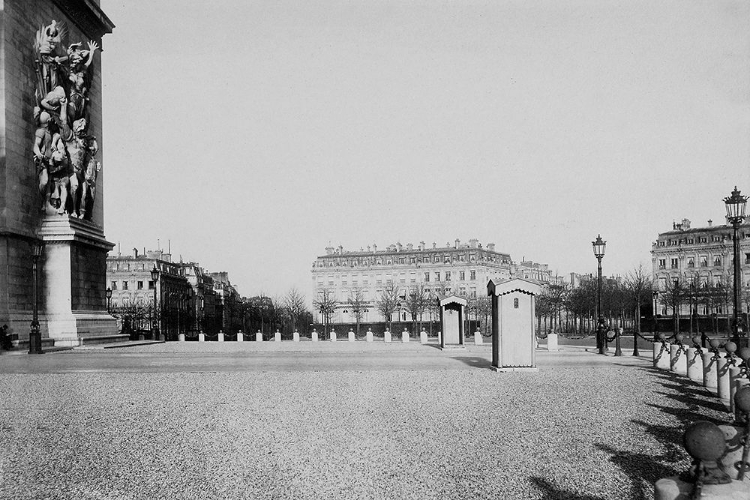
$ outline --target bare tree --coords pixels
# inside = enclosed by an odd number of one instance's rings
[[[392,283],[387,283],[377,300],[376,307],[387,323],[390,332],[392,325],[392,314],[398,308],[399,299],[398,288]]]
[[[305,297],[296,287],[292,287],[286,294],[283,299],[284,306],[291,320],[293,331],[297,329],[297,323],[301,315],[307,311],[307,307],[305,303]]]
[[[653,283],[650,275],[644,269],[641,263],[637,268],[627,274],[625,278],[625,285],[633,307],[634,307],[636,330],[637,335],[641,333],[640,311],[642,305],[646,303],[652,297],[653,287]]]
[[[422,316],[428,304],[429,296],[425,290],[424,285],[418,284],[411,287],[408,292],[405,303],[407,309],[410,313],[414,327],[416,333],[421,325]]]
[[[351,290],[349,298],[347,299],[347,303],[355,319],[356,325],[356,334],[359,335],[360,329],[360,323],[367,307],[368,303],[365,299],[363,291],[359,288],[355,288]]]
[[[324,289],[319,291],[317,297],[313,303],[316,308],[321,314],[324,325],[324,338],[327,338],[329,325],[333,314],[338,306],[338,301],[336,300],[334,291],[329,289]]]

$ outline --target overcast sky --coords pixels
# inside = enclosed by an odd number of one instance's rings
[[[101,0],[101,6],[117,27],[105,39],[102,66],[104,86],[103,165],[106,236],[125,251],[171,245],[174,258],[197,261],[210,271],[225,270],[243,295],[282,294],[293,286],[311,296],[311,264],[329,243],[352,250],[372,245],[478,239],[513,257],[547,263],[559,274],[596,272],[591,242],[599,232],[608,243],[604,274],[625,274],[641,263],[651,268],[650,243],[676,220],[691,218],[694,227],[725,218],[723,199],[735,185],[750,194],[750,1],[402,1]]]

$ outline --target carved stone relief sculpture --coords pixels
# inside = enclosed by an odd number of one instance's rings
[[[90,221],[94,201],[97,175],[101,168],[101,163],[96,159],[98,145],[95,137],[88,135],[87,104],[91,78],[91,67],[98,45],[92,41],[87,42],[88,49],[83,49],[83,43],[77,42],[65,48],[62,42],[68,32],[64,24],[53,21],[47,26],[43,26],[37,31],[34,46],[37,86],[35,94],[37,103],[34,109],[35,133],[32,150],[39,182],[39,189],[42,199],[41,210],[46,213],[49,208],[61,215],[67,214]]]

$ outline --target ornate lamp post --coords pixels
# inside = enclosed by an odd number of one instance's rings
[[[740,292],[742,287],[740,271],[740,246],[738,236],[738,228],[745,218],[745,210],[748,197],[742,195],[735,185],[732,195],[724,198],[727,212],[727,221],[732,224],[733,228],[734,271],[733,324],[733,340],[739,348],[748,347],[747,340],[744,336],[740,340],[740,334],[742,330],[739,320],[739,310],[741,306]]]
[[[597,327],[597,346],[599,350],[599,354],[605,354],[606,344],[604,325],[604,320],[601,308],[602,271],[602,259],[605,253],[606,245],[606,241],[602,240],[600,235],[598,235],[596,240],[592,242],[593,250],[595,256],[598,262],[597,297],[597,316],[598,320]]]
[[[29,338],[29,354],[43,354],[40,325],[38,319],[38,262],[43,250],[42,244],[35,241],[32,245],[32,266],[33,310],[33,314]]]
[[[112,289],[108,287],[106,290],[107,307],[107,311],[109,314],[111,307]]]
[[[154,284],[154,288],[153,309],[154,315],[152,323],[152,329],[155,340],[159,338],[159,330],[157,318],[157,286],[160,273],[155,264],[151,272],[151,277]]]

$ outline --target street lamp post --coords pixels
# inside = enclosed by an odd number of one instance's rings
[[[159,330],[157,316],[157,286],[160,273],[155,264],[151,272],[151,276],[154,286],[153,309],[154,315],[152,325],[153,335],[155,340],[159,340]]]
[[[107,308],[107,312],[109,313],[111,309],[111,303],[112,293],[113,293],[111,288],[108,287],[106,290]]]
[[[606,344],[604,324],[604,319],[602,314],[601,303],[602,277],[602,259],[604,255],[606,247],[606,241],[602,240],[600,235],[598,235],[596,240],[592,242],[593,250],[595,256],[598,262],[597,297],[597,316],[598,320],[597,327],[597,345],[599,350],[599,354],[605,354]]]
[[[43,250],[43,245],[39,242],[32,243],[32,271],[33,315],[31,325],[29,340],[29,354],[43,354],[40,325],[38,319],[38,262]]]
[[[734,270],[733,325],[732,324],[733,336],[733,340],[739,348],[748,347],[747,340],[744,335],[740,340],[740,334],[743,330],[740,324],[739,310],[741,306],[741,302],[740,293],[742,288],[740,271],[740,246],[738,236],[738,228],[745,218],[746,205],[748,197],[742,195],[735,185],[735,187],[730,196],[724,198],[727,212],[727,221],[733,225]]]

